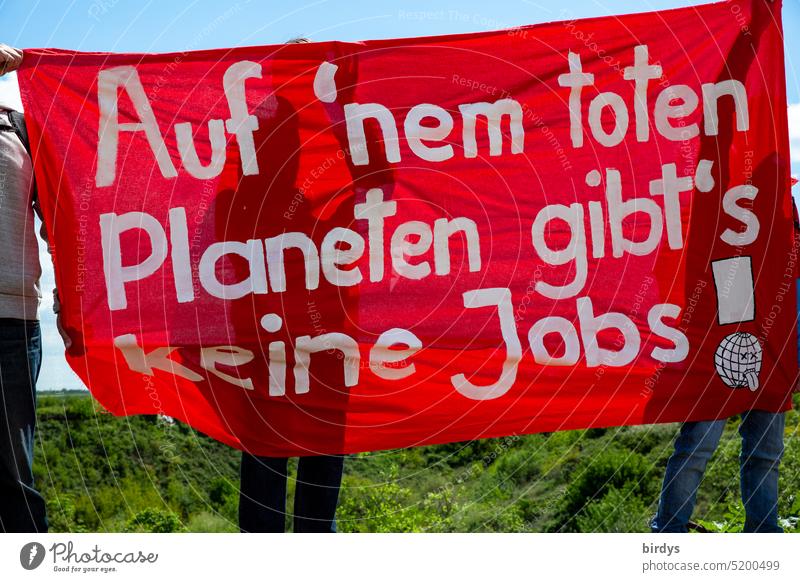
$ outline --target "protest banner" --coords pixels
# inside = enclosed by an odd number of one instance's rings
[[[53,252],[65,326],[74,339],[67,360],[100,402],[114,414],[162,413],[175,417],[224,442],[263,455],[343,453],[535,432],[725,417],[752,408],[784,410],[796,371],[795,270],[780,2],[744,0],[646,14],[568,21],[487,33],[353,43],[325,42],[159,54],[84,53],[49,49],[28,49],[19,79],[33,146],[36,180]]]

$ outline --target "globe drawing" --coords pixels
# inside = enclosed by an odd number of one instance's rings
[[[735,389],[747,388],[754,392],[759,386],[758,376],[761,370],[763,351],[757,338],[751,334],[743,332],[736,332],[725,337],[720,343],[715,352],[714,361],[717,372],[723,382],[728,386]]]

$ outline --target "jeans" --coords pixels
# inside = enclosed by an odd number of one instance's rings
[[[243,452],[241,467],[241,486],[239,510],[239,524],[242,532],[263,533],[280,533],[285,531],[287,472],[288,458],[257,457]],[[336,531],[335,514],[343,470],[343,457],[339,456],[300,457],[298,464],[294,509],[294,531],[298,533],[332,533]]]
[[[740,463],[741,492],[746,515],[744,532],[783,532],[778,523],[778,481],[779,465],[783,452],[785,414],[752,410],[743,414],[739,429],[742,440]],[[658,511],[651,525],[653,532],[675,533],[687,531],[687,525],[695,505],[697,492],[708,462],[717,447],[725,425],[725,420],[684,423],[675,444],[675,449],[667,464]]]
[[[13,319],[0,319],[0,532],[46,532],[48,527],[46,517],[45,501],[34,485],[32,466],[36,417],[36,399],[35,386],[41,366],[41,336],[38,322]]]

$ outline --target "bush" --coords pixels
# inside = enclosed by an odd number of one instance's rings
[[[180,532],[185,530],[177,515],[169,511],[152,508],[148,508],[139,512],[129,519],[122,531],[132,533],[171,533]]]
[[[340,503],[337,513],[338,530],[345,532],[354,532],[403,533],[423,531],[432,522],[427,519],[418,502],[414,502],[411,490],[398,485],[395,473],[384,477],[383,481],[377,484],[357,479],[345,479],[340,496]],[[436,515],[430,516],[435,521]]]
[[[613,448],[606,448],[594,457],[589,457],[580,469],[573,473],[571,482],[568,486],[555,520],[551,527],[551,531],[579,531],[577,519],[588,505],[601,500],[611,489],[624,490],[640,497],[650,499],[654,492],[652,476],[653,467],[647,463],[642,455]]]
[[[634,487],[629,486],[622,490],[611,487],[602,498],[586,505],[576,518],[577,529],[581,532],[629,533],[649,531],[649,521],[652,516],[652,512],[641,498],[633,492]]]
[[[233,533],[239,531],[238,525],[236,521],[232,521],[220,515],[216,515],[208,512],[201,512],[192,516],[186,526],[187,531],[201,533]]]
[[[511,450],[497,460],[494,467],[497,478],[504,482],[516,485],[521,485],[539,478],[542,474],[541,461],[538,454],[527,447]]]
[[[666,458],[671,451],[677,424],[586,431],[569,431],[355,455],[346,459],[338,520],[340,531],[645,531],[656,504]],[[203,436],[179,421],[169,426],[153,417],[120,418],[98,412],[88,394],[44,395],[40,396],[34,471],[37,486],[45,497],[52,532],[113,531],[237,531],[240,452]],[[715,531],[739,531],[744,523],[739,500],[738,457],[740,441],[735,420],[730,422],[702,483],[694,518]],[[800,519],[800,412],[787,413],[785,454],[780,471],[779,516],[786,531],[798,531]],[[295,479],[289,478],[287,506],[290,512]],[[289,475],[295,475],[296,462],[291,461]]]

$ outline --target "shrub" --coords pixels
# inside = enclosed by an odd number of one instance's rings
[[[170,511],[152,508],[147,508],[137,513],[128,520],[123,530],[124,532],[143,533],[172,533],[186,531],[178,518],[179,517]]]
[[[384,477],[383,482],[377,483],[354,479],[346,479],[342,488],[339,507],[337,511],[337,523],[340,531],[351,532],[407,533],[421,531],[427,527],[428,523],[418,504],[412,500],[412,490],[399,486],[394,475]]]
[[[629,486],[622,490],[611,487],[602,498],[587,504],[575,519],[578,531],[584,532],[627,533],[649,531],[649,522],[652,513],[643,500],[632,491],[636,488]]]
[[[189,532],[206,533],[233,533],[239,531],[237,522],[229,520],[225,517],[204,511],[192,516],[186,526],[186,528]]]
[[[550,529],[554,531],[579,531],[576,519],[588,504],[601,500],[612,489],[629,491],[640,497],[649,499],[653,493],[653,481],[650,475],[652,468],[641,455],[614,448],[606,448],[596,455],[585,460],[583,465],[573,473],[572,480],[568,486],[554,523]]]

